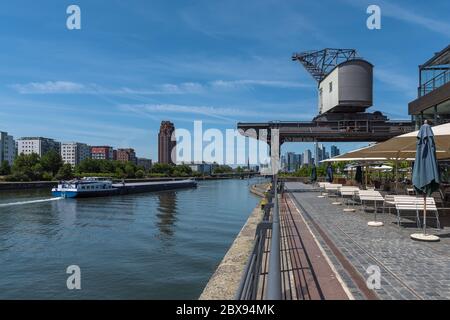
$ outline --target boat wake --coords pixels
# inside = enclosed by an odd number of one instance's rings
[[[6,207],[22,205],[30,204],[47,202],[60,200],[64,198],[62,197],[53,197],[55,198],[42,199],[26,201],[15,202],[9,203],[0,203],[0,208],[2,207]]]

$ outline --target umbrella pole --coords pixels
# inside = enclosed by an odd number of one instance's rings
[[[367,189],[368,181],[368,165],[366,162],[365,167],[365,189]]]
[[[374,221],[377,221],[377,202],[375,199],[374,203],[375,201],[374,206]]]
[[[395,179],[394,177],[395,181],[395,192],[397,192],[398,188],[398,170],[399,162],[398,157],[395,162]]]
[[[427,196],[425,192],[424,197],[424,211],[423,213],[424,217],[423,222],[424,226],[423,227],[423,232],[425,236],[426,234],[426,222],[427,206]]]

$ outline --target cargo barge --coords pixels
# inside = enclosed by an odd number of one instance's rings
[[[71,198],[97,197],[106,196],[123,195],[137,193],[171,190],[185,188],[193,188],[197,187],[197,182],[190,179],[186,180],[166,181],[150,182],[124,183],[114,183],[110,180],[92,177],[88,177],[80,180],[64,181],[59,183],[58,186],[52,189],[52,195],[56,197]]]

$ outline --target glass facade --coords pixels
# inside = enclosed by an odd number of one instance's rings
[[[450,45],[436,53],[430,60],[419,66],[419,76],[418,99],[409,104],[409,110],[413,117],[417,129],[426,120],[432,121],[433,126],[450,122],[450,90],[448,90],[450,82]]]
[[[437,125],[446,123],[450,123],[450,99],[444,102],[437,105],[424,110],[420,114],[415,116],[415,120],[416,128],[419,128],[425,119],[431,121],[433,125]]]
[[[447,83],[450,82],[450,72],[448,64],[447,66],[440,66],[437,68],[429,68],[420,70],[420,83],[418,95],[420,97],[425,95],[429,93]]]
[[[440,161],[439,164],[441,177],[441,183],[443,183],[450,184],[450,161]]]

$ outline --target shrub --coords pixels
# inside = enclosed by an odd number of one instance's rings
[[[49,172],[45,172],[42,174],[42,178],[40,178],[44,181],[52,181],[53,179],[53,175]]]
[[[56,179],[61,180],[68,180],[73,178],[73,172],[72,167],[71,165],[66,163],[60,168],[56,176]]]
[[[0,175],[7,175],[11,174],[11,168],[8,161],[4,160],[0,165]]]
[[[142,170],[137,170],[135,175],[137,179],[138,178],[144,178],[145,174],[146,173]]]
[[[7,182],[8,181],[17,182],[26,182],[31,181],[31,178],[27,175],[23,173],[19,172],[16,172],[6,177]]]

